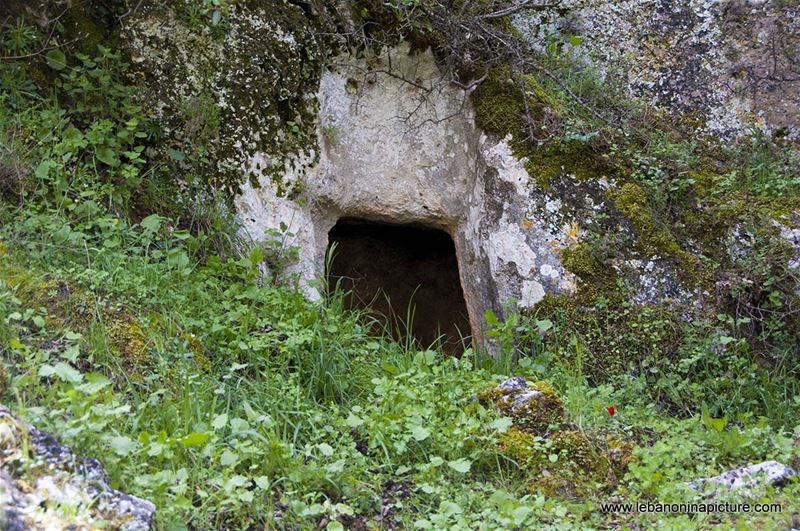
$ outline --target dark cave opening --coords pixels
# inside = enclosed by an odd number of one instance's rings
[[[437,343],[449,354],[459,354],[471,344],[471,334],[467,307],[460,280],[455,246],[450,235],[441,230],[418,226],[382,224],[354,218],[342,218],[329,233],[329,246],[336,244],[334,258],[327,272],[328,284],[331,288],[338,283],[347,295],[345,303],[351,308],[370,308],[381,324],[397,339],[407,334],[409,309],[414,312],[409,333],[424,349]]]

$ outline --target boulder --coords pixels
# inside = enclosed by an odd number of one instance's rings
[[[100,461],[76,456],[69,448],[60,445],[53,436],[26,424],[0,404],[0,517],[0,528],[6,530],[45,529],[92,529],[99,528],[126,531],[145,531],[152,528],[156,508],[152,502],[112,489]]]
[[[768,486],[781,486],[785,484],[791,479],[798,475],[792,468],[772,460],[740,468],[734,469],[714,477],[703,478],[688,482],[687,486],[708,496],[743,489],[747,492]]]
[[[541,434],[547,431],[550,425],[561,422],[563,415],[563,403],[548,382],[537,382],[530,385],[524,378],[516,377],[504,381],[495,387],[481,392],[477,398],[483,403],[492,403],[505,415],[512,418],[514,425],[524,432]]]

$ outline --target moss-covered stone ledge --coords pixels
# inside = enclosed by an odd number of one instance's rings
[[[141,100],[156,113],[166,136],[159,147],[171,157],[178,169],[199,173],[185,177],[200,179],[217,190],[238,192],[248,163],[256,153],[262,154],[265,167],[252,168],[253,172],[270,174],[280,186],[286,156],[300,152],[314,153],[316,149],[315,123],[317,105],[314,97],[322,67],[323,51],[317,38],[318,22],[296,5],[287,1],[263,2],[228,2],[220,9],[203,8],[189,0],[175,0],[168,2],[144,2],[128,21],[121,34],[121,40],[132,61],[131,75],[142,80],[146,88]]]

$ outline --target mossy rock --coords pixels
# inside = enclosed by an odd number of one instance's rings
[[[288,195],[297,192],[282,181],[288,165],[295,164],[298,153],[308,158],[306,165],[315,163],[317,108],[315,95],[322,70],[324,51],[317,35],[317,20],[298,6],[286,1],[228,3],[221,21],[214,25],[205,10],[186,0],[173,0],[166,3],[147,1],[129,20],[121,36],[126,52],[132,57],[131,76],[150,89],[142,92],[143,104],[155,110],[164,135],[159,145],[160,154],[178,173],[187,175],[193,185],[221,192],[229,200],[248,179],[256,186],[261,175],[270,177],[278,191]]]
[[[613,489],[622,477],[633,459],[633,444],[622,436],[600,432],[584,432],[571,427],[562,428],[544,437],[532,434],[512,426],[508,431],[498,436],[499,450],[535,478],[529,485],[529,490],[551,496],[573,497],[584,496],[597,491],[607,491]]]
[[[567,429],[556,432],[551,436],[554,448],[572,465],[582,472],[593,475],[604,475],[607,471],[609,467],[608,459],[595,446],[592,440],[584,433],[580,431]]]
[[[541,188],[547,188],[553,179],[562,175],[567,175],[578,181],[584,181],[604,178],[610,171],[605,160],[587,143],[576,141],[563,141],[558,143],[534,149],[529,149],[526,153],[527,161],[524,167]]]
[[[520,138],[525,128],[525,106],[522,91],[512,78],[508,68],[500,68],[495,71],[472,93],[471,97],[475,112],[476,125],[484,131],[502,138],[511,135],[516,138]]]
[[[562,421],[563,415],[563,403],[553,388],[548,382],[540,381],[530,385],[521,378],[514,378],[502,383],[496,387],[484,391],[478,394],[478,400],[485,404],[492,404],[504,415],[510,417],[517,428],[527,433],[536,434],[546,433],[551,425],[556,425]]]
[[[537,437],[516,427],[512,426],[508,431],[499,435],[498,438],[500,450],[503,454],[511,458],[515,461],[522,467],[526,467],[538,469],[543,463],[546,456],[540,449],[541,445],[538,444]]]
[[[93,320],[96,309],[96,299],[87,291],[81,288],[73,286],[64,280],[47,275],[37,276],[28,269],[12,264],[0,265],[0,280],[4,281],[8,287],[13,289],[17,297],[29,308],[38,309],[43,308],[46,312],[46,323],[49,328],[58,329],[70,328],[76,331],[87,331]]]
[[[635,183],[629,182],[616,189],[609,189],[608,193],[609,199],[613,200],[617,209],[630,220],[638,236],[637,243],[640,252],[648,256],[656,255],[675,258],[682,265],[682,279],[689,282],[696,280],[700,264],[698,259],[681,248],[675,238],[663,224],[659,223],[651,208],[649,199],[644,189]]]
[[[129,375],[139,377],[143,370],[152,365],[153,361],[149,349],[144,331],[140,325],[131,317],[124,314],[112,320],[110,324],[106,329],[106,336],[108,340],[108,345],[112,351],[119,355],[121,360]]]
[[[595,286],[604,285],[614,280],[615,276],[613,270],[601,261],[592,251],[591,247],[587,243],[583,242],[574,246],[565,248],[561,252],[561,258],[563,266],[569,271],[577,276],[584,282],[594,284]]]

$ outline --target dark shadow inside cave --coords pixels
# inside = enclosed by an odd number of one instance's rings
[[[339,284],[347,294],[345,303],[352,308],[371,308],[377,318],[396,339],[407,336],[408,315],[412,312],[410,334],[424,349],[437,343],[449,354],[459,354],[471,343],[469,319],[460,279],[455,248],[452,238],[445,231],[417,226],[381,224],[354,218],[342,218],[329,233],[329,247],[336,243],[334,258],[327,272],[329,288]]]

